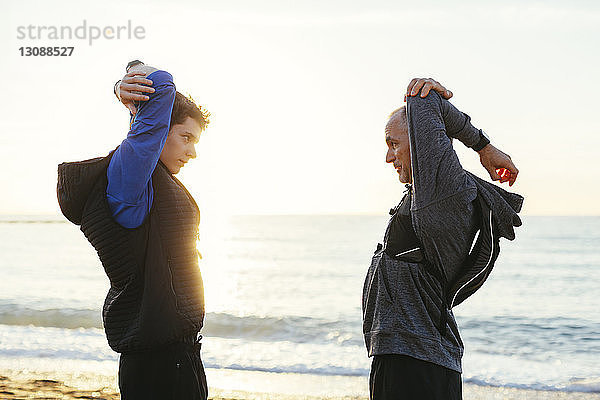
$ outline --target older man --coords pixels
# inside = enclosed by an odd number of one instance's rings
[[[363,331],[369,356],[373,356],[370,380],[371,399],[462,399],[461,362],[464,347],[451,309],[481,286],[491,271],[499,251],[499,237],[514,239],[513,227],[522,225],[518,215],[523,199],[469,173],[463,169],[453,148],[451,139],[455,138],[478,152],[492,179],[514,184],[518,172],[510,157],[493,147],[484,132],[471,126],[469,117],[456,109],[446,98],[452,94],[434,80],[413,80],[409,86],[407,104],[392,113],[385,129],[387,147],[386,162],[393,164],[401,182],[406,184],[407,189],[401,203],[390,212],[392,216],[384,236],[383,245],[378,245],[365,281],[363,293]]]

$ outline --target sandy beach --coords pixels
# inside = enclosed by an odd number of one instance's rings
[[[73,376],[64,380],[54,379],[46,374],[39,374],[27,372],[3,371],[0,375],[0,399],[73,399],[120,400],[116,379],[108,376]],[[600,394],[588,393],[525,390],[501,387],[480,386],[469,384],[464,384],[464,400],[556,400],[560,399],[577,400],[585,400],[600,399]],[[330,396],[313,396],[297,394],[281,393],[255,392],[217,388],[210,387],[210,399],[219,400],[322,400],[366,400],[367,396],[340,395]]]

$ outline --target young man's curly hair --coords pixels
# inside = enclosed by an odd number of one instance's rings
[[[209,123],[210,113],[205,110],[199,105],[197,105],[191,95],[187,97],[177,91],[175,97],[171,117],[170,125],[171,127],[178,124],[183,124],[188,117],[190,117],[198,123],[202,132]]]

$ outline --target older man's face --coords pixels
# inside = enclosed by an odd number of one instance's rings
[[[386,139],[386,143],[388,147],[386,158],[386,162],[393,164],[399,176],[399,180],[403,183],[412,183],[411,164],[408,130],[407,126],[400,116],[395,116],[390,119],[387,124],[385,129]]]

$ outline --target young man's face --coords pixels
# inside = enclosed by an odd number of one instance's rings
[[[190,117],[187,117],[183,123],[171,126],[165,145],[160,156],[160,160],[172,174],[177,174],[184,165],[192,158],[196,157],[195,145],[198,143],[201,131],[200,124]]]
[[[386,156],[386,162],[393,164],[399,176],[399,180],[403,183],[412,183],[410,149],[407,125],[397,118],[393,118],[388,121],[385,129],[386,137],[386,142],[388,149]]]

